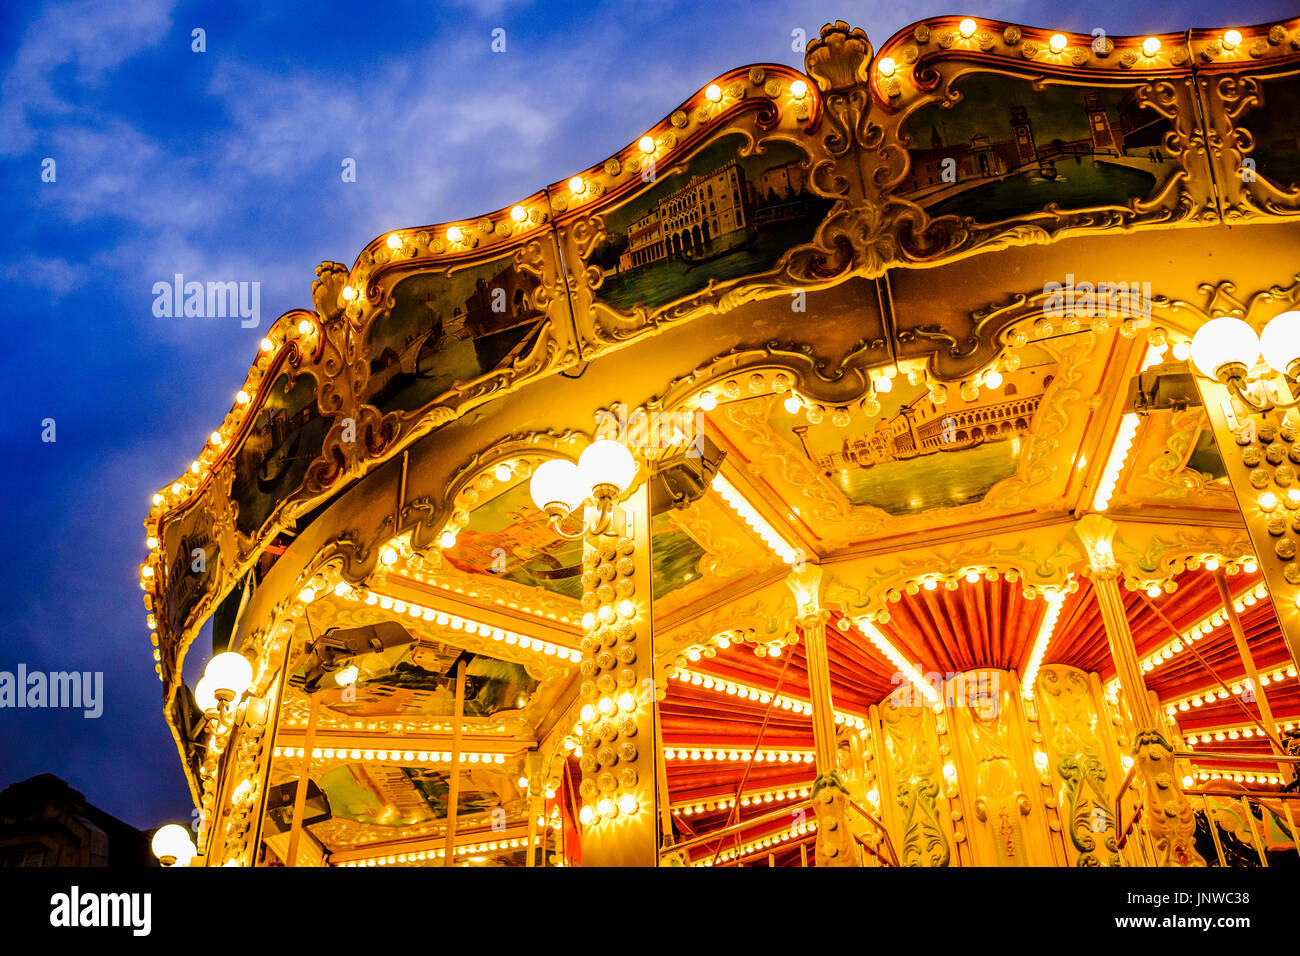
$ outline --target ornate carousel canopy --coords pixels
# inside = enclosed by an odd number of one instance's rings
[[[937,17],[905,29],[874,50],[865,32],[837,21],[807,46],[805,72],[766,63],[725,72],[607,159],[476,220],[400,228],[371,242],[352,265],[320,264],[309,308],[284,314],[266,336],[229,413],[187,471],[153,497],[140,580],[165,710],[202,817],[197,860],[213,865],[675,864],[1054,865],[1255,865],[1296,844],[1289,732],[1299,724],[1300,418],[1286,408],[1296,387],[1300,187],[1300,21],[1134,38],[1079,36],[985,20]],[[210,621],[215,655],[235,653],[193,689],[181,677],[186,652]]]

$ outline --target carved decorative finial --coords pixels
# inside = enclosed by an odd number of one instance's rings
[[[349,272],[346,266],[336,262],[324,261],[316,269],[317,278],[312,285],[312,299],[314,308],[324,323],[337,319],[343,311],[340,295],[349,278]]]
[[[815,81],[822,92],[839,91],[866,84],[869,76],[869,65],[874,52],[865,32],[860,28],[851,28],[844,20],[822,26],[820,36],[808,43],[805,53],[805,70]]]

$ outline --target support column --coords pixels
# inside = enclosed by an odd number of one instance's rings
[[[583,866],[657,866],[659,821],[657,763],[663,758],[655,745],[656,703],[651,616],[651,569],[649,485],[643,481],[620,506],[624,520],[617,534],[586,535],[582,560],[583,656],[580,663],[583,730],[580,797]]]
[[[821,606],[822,570],[818,565],[806,564],[791,573],[788,583],[794,594],[797,607],[797,621],[803,636],[808,673],[817,775],[811,792],[817,823],[815,858],[817,867],[845,867],[862,865],[847,817],[849,792],[838,773],[836,737],[825,628],[829,615]]]
[[[1293,664],[1300,666],[1300,482],[1296,481],[1300,454],[1300,425],[1295,410],[1284,414],[1276,410],[1253,414],[1223,385],[1195,376],[1213,435],[1259,564]],[[1290,396],[1283,379],[1280,390],[1283,397]]]
[[[1089,556],[1092,582],[1121,689],[1136,732],[1131,747],[1141,781],[1148,829],[1158,853],[1160,866],[1206,866],[1194,845],[1196,822],[1190,803],[1183,794],[1172,755],[1174,748],[1160,731],[1156,714],[1147,692],[1119,587],[1111,543],[1117,527],[1114,522],[1094,513],[1079,520],[1074,527]]]

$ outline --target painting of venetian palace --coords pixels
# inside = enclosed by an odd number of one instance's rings
[[[1053,203],[1066,210],[1123,204],[1150,196],[1180,166],[1164,147],[1169,121],[1145,105],[1134,88],[1116,89],[1051,85],[1036,91],[1026,81],[999,75],[979,74],[955,82],[963,98],[950,110],[933,103],[919,109],[902,126],[911,164],[900,190],[934,215],[957,214],[989,223],[1039,211]]]
[[[1020,369],[1006,373],[998,389],[985,389],[971,402],[952,394],[941,406],[936,404],[925,387],[908,385],[905,381],[882,398],[882,413],[869,430],[842,429],[824,420],[814,425],[785,411],[779,403],[774,404],[771,422],[774,431],[802,452],[820,475],[839,488],[852,504],[876,507],[896,516],[918,514],[936,508],[956,507],[981,501],[996,483],[1014,474],[1028,445],[1036,413],[1059,368],[1049,356],[1036,350]]]
[[[744,153],[744,137],[726,136],[698,152],[683,166],[660,176],[650,188],[606,216],[607,238],[594,249],[588,263],[601,268],[603,279],[596,296],[617,308],[663,305],[702,289],[712,280],[721,281],[768,271],[790,247],[810,240],[831,203],[811,193],[805,154],[792,145],[776,142],[762,152]]]

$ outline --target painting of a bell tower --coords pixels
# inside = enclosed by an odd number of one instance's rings
[[[1024,165],[1038,161],[1037,153],[1027,109],[1022,106],[1012,106],[1011,111],[1011,122],[1017,155],[1017,165]]]

